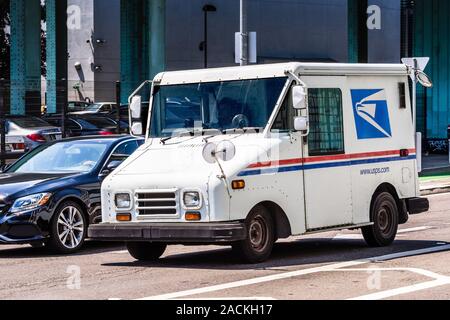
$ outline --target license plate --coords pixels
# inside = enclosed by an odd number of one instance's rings
[[[62,134],[58,134],[56,135],[55,136],[56,141],[57,140],[61,140],[62,138]]]
[[[7,148],[5,148],[6,152],[11,152],[12,150],[11,146],[9,145],[4,146]]]

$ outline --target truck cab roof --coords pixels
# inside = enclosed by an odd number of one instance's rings
[[[288,71],[301,75],[328,75],[332,76],[345,75],[374,75],[397,76],[403,76],[408,74],[408,67],[403,64],[355,64],[333,63],[308,63],[293,62],[289,63],[256,65],[241,67],[231,67],[181,71],[165,72],[158,74],[153,81],[161,85],[168,85],[207,82],[214,82],[277,77],[284,77]]]

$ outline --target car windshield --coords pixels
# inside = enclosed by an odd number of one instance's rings
[[[92,171],[102,158],[112,141],[104,140],[98,140],[94,141],[84,140],[74,141],[60,142],[48,146],[36,149],[23,158],[11,167],[7,172],[24,173],[87,173]]]
[[[265,128],[287,81],[286,77],[277,78],[219,82],[161,86],[155,87],[150,132],[150,137],[168,137],[196,129],[217,129],[224,132],[235,129],[254,128]]]
[[[21,117],[17,118],[12,118],[9,120],[18,126],[18,127],[25,128],[36,128],[47,127],[51,126],[49,123],[43,120],[36,117]]]
[[[85,111],[88,106],[91,105],[85,102],[69,102],[68,105],[68,111],[70,112],[74,112]]]
[[[84,110],[87,111],[91,112],[95,112],[99,111],[102,106],[101,104],[93,104],[89,106]]]

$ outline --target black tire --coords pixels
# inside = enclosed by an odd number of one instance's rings
[[[264,262],[269,258],[272,252],[275,241],[275,236],[273,220],[267,208],[261,205],[259,205],[252,210],[246,220],[247,238],[244,240],[234,243],[232,246],[234,253],[238,255],[243,261],[252,264]]]
[[[51,231],[50,238],[47,245],[51,252],[58,254],[71,254],[77,252],[84,244],[87,234],[88,223],[83,210],[78,204],[72,201],[66,201],[61,204],[58,207],[54,212],[51,224]],[[70,217],[72,211],[74,213],[74,217],[72,221],[70,221]]]
[[[399,216],[397,204],[393,196],[390,193],[384,192],[375,195],[373,204],[371,210],[371,220],[374,224],[370,226],[362,228],[362,233],[367,244],[371,247],[383,247],[391,245],[394,241],[397,235],[399,220]]]
[[[140,242],[127,242],[127,249],[130,255],[134,258],[140,261],[156,261],[162,256],[166,249],[167,245],[162,243]]]

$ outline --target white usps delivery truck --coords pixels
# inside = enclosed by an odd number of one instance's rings
[[[145,144],[104,181],[102,187],[102,223],[89,229],[89,236],[95,239],[110,241],[126,241],[129,253],[138,260],[157,260],[169,244],[213,244],[228,245],[247,262],[255,263],[267,260],[277,239],[333,230],[361,229],[368,246],[388,246],[394,241],[399,225],[407,222],[410,215],[429,211],[428,199],[419,198],[419,191],[415,136],[408,78],[415,70],[403,64],[340,64],[288,63],[162,73],[142,85],[130,98],[130,114],[133,134],[142,134],[140,90],[150,92],[150,111]]]

